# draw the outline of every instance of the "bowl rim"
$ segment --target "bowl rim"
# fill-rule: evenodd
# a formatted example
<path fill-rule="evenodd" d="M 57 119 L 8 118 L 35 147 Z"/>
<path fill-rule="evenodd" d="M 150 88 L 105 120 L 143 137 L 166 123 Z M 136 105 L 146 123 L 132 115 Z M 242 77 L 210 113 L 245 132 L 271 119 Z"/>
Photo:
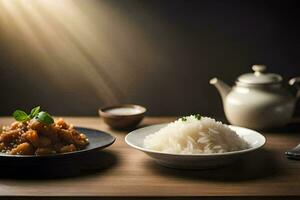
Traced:
<path fill-rule="evenodd" d="M 112 118 L 119 117 L 129 117 L 142 115 L 148 110 L 145 107 L 137 104 L 118 104 L 116 105 L 103 107 L 98 109 L 99 115 L 103 117 L 108 117 Z M 135 114 L 125 115 L 120 114 L 118 115 L 106 112 L 108 110 L 116 108 L 125 108 L 123 107 L 128 108 L 134 108 L 141 111 Z"/>
<path fill-rule="evenodd" d="M 234 155 L 241 154 L 245 153 L 252 152 L 261 148 L 265 145 L 267 140 L 265 136 L 254 130 L 238 126 L 228 125 L 231 128 L 235 128 L 242 129 L 244 130 L 253 132 L 257 134 L 257 136 L 261 138 L 263 143 L 256 147 L 250 147 L 250 148 L 237 151 L 226 152 L 220 153 L 205 153 L 189 154 L 171 153 L 152 150 L 146 148 L 140 147 L 128 141 L 128 137 L 132 134 L 134 134 L 135 131 L 145 129 L 154 126 L 164 126 L 168 124 L 169 123 L 161 123 L 163 124 L 158 124 L 152 125 L 134 130 L 127 134 L 125 138 L 125 142 L 130 146 L 143 152 L 147 153 L 151 153 L 164 155 L 173 156 L 195 157 L 207 157 Z"/>

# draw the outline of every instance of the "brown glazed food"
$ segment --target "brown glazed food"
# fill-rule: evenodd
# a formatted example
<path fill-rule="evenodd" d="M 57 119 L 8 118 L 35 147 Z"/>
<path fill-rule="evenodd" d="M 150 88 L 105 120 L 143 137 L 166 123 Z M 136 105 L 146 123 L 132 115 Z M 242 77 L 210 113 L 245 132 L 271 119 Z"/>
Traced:
<path fill-rule="evenodd" d="M 60 118 L 54 124 L 48 125 L 33 119 L 29 121 L 25 122 L 13 122 L 10 126 L 6 126 L 2 127 L 0 134 L 0 152 L 15 155 L 43 155 L 61 153 L 72 152 L 78 150 L 84 149 L 89 143 L 87 138 L 84 134 L 79 132 L 74 129 L 72 125 L 68 125 L 64 120 Z"/>

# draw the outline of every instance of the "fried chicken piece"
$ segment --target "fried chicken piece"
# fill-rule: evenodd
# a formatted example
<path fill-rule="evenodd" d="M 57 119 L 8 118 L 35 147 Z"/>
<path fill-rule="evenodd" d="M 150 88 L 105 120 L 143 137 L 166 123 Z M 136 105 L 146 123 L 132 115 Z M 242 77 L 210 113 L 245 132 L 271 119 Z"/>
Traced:
<path fill-rule="evenodd" d="M 61 148 L 60 151 L 61 153 L 72 152 L 77 150 L 75 145 L 73 144 L 69 144 L 71 145 L 66 145 Z"/>
<path fill-rule="evenodd" d="M 21 144 L 20 144 L 15 148 L 12 149 L 9 153 L 12 155 L 32 155 L 34 153 L 34 149 L 32 145 L 26 142 Z"/>
<path fill-rule="evenodd" d="M 2 132 L 0 135 L 0 142 L 2 142 L 6 144 L 12 143 L 14 140 L 18 138 L 20 134 L 19 130 L 10 130 L 8 131 Z"/>
<path fill-rule="evenodd" d="M 40 140 L 36 130 L 29 130 L 25 133 L 25 137 L 34 147 L 38 147 L 40 142 Z"/>
<path fill-rule="evenodd" d="M 56 153 L 56 152 L 53 148 L 49 147 L 44 147 L 46 148 L 42 147 L 39 147 L 41 148 L 37 148 L 37 150 L 35 152 L 36 155 L 47 155 Z"/>

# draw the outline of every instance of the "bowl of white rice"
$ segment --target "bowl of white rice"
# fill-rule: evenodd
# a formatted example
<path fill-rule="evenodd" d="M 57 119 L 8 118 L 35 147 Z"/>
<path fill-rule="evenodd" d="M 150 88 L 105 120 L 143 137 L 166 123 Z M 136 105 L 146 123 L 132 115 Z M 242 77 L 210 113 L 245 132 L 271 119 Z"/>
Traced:
<path fill-rule="evenodd" d="M 168 167 L 187 169 L 201 169 L 212 168 L 228 164 L 236 160 L 247 153 L 257 150 L 263 146 L 266 141 L 265 137 L 256 131 L 245 128 L 227 125 L 208 117 L 203 117 L 199 115 L 192 115 L 190 116 L 182 117 L 175 121 L 167 124 L 163 124 L 153 125 L 130 132 L 125 139 L 126 143 L 134 148 L 142 151 L 151 157 L 155 159 L 158 163 Z"/>

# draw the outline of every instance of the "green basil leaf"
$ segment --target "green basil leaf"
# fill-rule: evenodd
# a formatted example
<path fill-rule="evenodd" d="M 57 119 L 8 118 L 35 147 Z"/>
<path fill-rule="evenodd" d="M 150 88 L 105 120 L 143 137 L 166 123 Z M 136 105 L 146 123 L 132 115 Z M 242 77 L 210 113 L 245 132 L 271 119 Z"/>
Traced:
<path fill-rule="evenodd" d="M 36 116 L 35 119 L 39 121 L 40 122 L 44 123 L 48 125 L 52 125 L 50 124 L 54 123 L 54 121 L 52 117 L 46 112 L 42 111 L 43 112 L 39 112 Z"/>
<path fill-rule="evenodd" d="M 199 114 L 197 114 L 193 116 L 195 117 L 195 118 L 199 120 L 201 120 L 202 116 Z"/>
<path fill-rule="evenodd" d="M 30 118 L 34 118 L 40 111 L 40 106 L 38 106 L 32 109 L 30 114 Z"/>
<path fill-rule="evenodd" d="M 27 113 L 21 110 L 17 110 L 13 112 L 13 116 L 15 119 L 16 120 L 22 122 L 24 122 L 30 120 L 30 117 L 26 114 Z"/>

